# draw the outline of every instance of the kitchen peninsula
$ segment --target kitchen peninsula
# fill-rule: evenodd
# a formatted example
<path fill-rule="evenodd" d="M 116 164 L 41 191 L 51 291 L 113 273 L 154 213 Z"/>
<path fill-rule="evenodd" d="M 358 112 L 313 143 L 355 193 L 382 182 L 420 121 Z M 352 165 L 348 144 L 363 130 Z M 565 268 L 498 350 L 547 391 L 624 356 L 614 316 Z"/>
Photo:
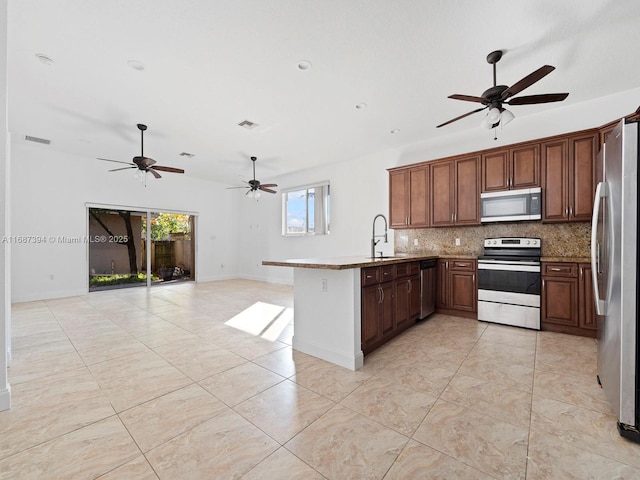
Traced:
<path fill-rule="evenodd" d="M 374 267 L 391 267 L 394 277 L 397 266 L 432 258 L 437 258 L 437 255 L 420 254 L 405 254 L 391 257 L 375 258 L 360 256 L 324 258 L 293 259 L 278 261 L 262 261 L 265 266 L 294 267 L 294 325 L 293 348 L 300 351 L 352 370 L 357 370 L 363 366 L 364 358 L 362 347 L 362 284 L 361 275 L 362 269 Z"/>

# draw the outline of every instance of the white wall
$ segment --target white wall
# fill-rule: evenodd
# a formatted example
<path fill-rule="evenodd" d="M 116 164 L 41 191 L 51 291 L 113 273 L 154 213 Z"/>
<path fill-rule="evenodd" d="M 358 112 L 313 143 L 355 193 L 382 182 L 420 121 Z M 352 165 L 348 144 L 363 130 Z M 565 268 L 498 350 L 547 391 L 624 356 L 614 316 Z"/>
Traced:
<path fill-rule="evenodd" d="M 0 208 L 0 238 L 10 236 L 10 202 L 9 193 L 10 189 L 9 176 L 10 172 L 9 137 L 7 130 L 7 32 L 7 0 L 0 0 L 0 42 L 0 200 L 2 204 Z M 11 266 L 10 251 L 11 245 L 7 243 L 0 243 L 0 350 L 0 411 L 10 408 L 11 398 L 7 372 L 8 358 L 10 354 L 11 307 L 11 285 L 10 278 Z"/>
<path fill-rule="evenodd" d="M 109 165 L 94 158 L 85 158 L 53 151 L 50 147 L 14 140 L 12 147 L 12 170 L 11 175 L 12 197 L 12 232 L 14 236 L 38 236 L 47 239 L 46 243 L 17 243 L 12 246 L 12 302 L 85 294 L 88 290 L 88 253 L 86 244 L 66 244 L 55 241 L 58 236 L 81 237 L 87 234 L 87 216 L 86 203 L 100 204 L 166 211 L 184 211 L 199 214 L 196 221 L 197 279 L 201 281 L 237 277 L 240 271 L 237 262 L 239 246 L 236 239 L 238 213 L 231 192 L 222 185 L 203 181 L 186 175 L 164 174 L 161 180 L 149 180 L 146 188 L 127 171 L 107 172 Z"/>
<path fill-rule="evenodd" d="M 331 235 L 312 237 L 282 237 L 281 232 L 282 195 L 262 197 L 258 203 L 248 199 L 242 205 L 242 271 L 250 278 L 286 283 L 292 283 L 293 273 L 291 268 L 258 266 L 262 260 L 275 260 L 306 257 L 324 257 L 369 254 L 373 218 L 378 213 L 388 214 L 388 168 L 516 143 L 600 126 L 634 112 L 640 104 L 640 88 L 623 93 L 538 114 L 517 118 L 503 130 L 498 131 L 498 140 L 493 141 L 493 132 L 482 128 L 449 135 L 433 141 L 416 144 L 363 157 L 347 162 L 306 170 L 285 177 L 264 179 L 278 183 L 280 189 L 294 187 L 326 180 L 331 181 Z M 386 248 L 393 252 L 393 234 Z"/>

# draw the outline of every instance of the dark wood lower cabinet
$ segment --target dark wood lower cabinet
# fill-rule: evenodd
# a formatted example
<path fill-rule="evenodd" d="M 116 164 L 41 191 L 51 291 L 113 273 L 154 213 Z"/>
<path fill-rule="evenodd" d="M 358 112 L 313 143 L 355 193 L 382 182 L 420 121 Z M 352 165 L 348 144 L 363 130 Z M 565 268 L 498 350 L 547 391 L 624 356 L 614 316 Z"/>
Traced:
<path fill-rule="evenodd" d="M 436 311 L 442 313 L 456 315 L 471 318 L 477 318 L 477 264 L 475 260 L 471 259 L 439 259 L 437 266 L 437 279 L 438 281 L 436 293 Z"/>
<path fill-rule="evenodd" d="M 414 324 L 418 318 L 420 311 L 420 289 L 419 262 L 408 262 L 395 265 L 363 268 L 361 274 L 363 288 L 361 292 L 361 341 L 362 351 L 366 355 Z"/>
<path fill-rule="evenodd" d="M 596 338 L 596 318 L 591 279 L 591 269 L 589 264 L 565 263 L 542 263 L 541 330 L 551 331 Z"/>

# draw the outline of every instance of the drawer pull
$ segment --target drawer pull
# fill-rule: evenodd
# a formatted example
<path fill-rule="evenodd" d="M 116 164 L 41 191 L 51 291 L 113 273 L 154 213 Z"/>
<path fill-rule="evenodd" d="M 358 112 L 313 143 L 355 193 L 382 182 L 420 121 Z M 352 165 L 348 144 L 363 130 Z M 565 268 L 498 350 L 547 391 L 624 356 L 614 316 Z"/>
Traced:
<path fill-rule="evenodd" d="M 373 275 L 366 275 L 367 280 L 368 279 L 373 278 Z"/>
<path fill-rule="evenodd" d="M 550 268 L 551 271 L 555 271 L 559 272 L 563 270 L 560 268 Z"/>
<path fill-rule="evenodd" d="M 457 263 L 457 266 L 462 267 L 466 267 L 470 265 L 466 263 L 465 263 Z"/>

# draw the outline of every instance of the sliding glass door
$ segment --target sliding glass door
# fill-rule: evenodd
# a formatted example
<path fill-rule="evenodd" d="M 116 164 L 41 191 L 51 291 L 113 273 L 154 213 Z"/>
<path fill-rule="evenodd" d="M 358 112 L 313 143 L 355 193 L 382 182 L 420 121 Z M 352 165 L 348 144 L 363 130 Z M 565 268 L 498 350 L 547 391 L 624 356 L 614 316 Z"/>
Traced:
<path fill-rule="evenodd" d="M 154 284 L 194 280 L 195 252 L 193 239 L 194 229 L 194 216 L 189 214 L 88 207 L 89 291 L 136 286 L 148 286 Z"/>

